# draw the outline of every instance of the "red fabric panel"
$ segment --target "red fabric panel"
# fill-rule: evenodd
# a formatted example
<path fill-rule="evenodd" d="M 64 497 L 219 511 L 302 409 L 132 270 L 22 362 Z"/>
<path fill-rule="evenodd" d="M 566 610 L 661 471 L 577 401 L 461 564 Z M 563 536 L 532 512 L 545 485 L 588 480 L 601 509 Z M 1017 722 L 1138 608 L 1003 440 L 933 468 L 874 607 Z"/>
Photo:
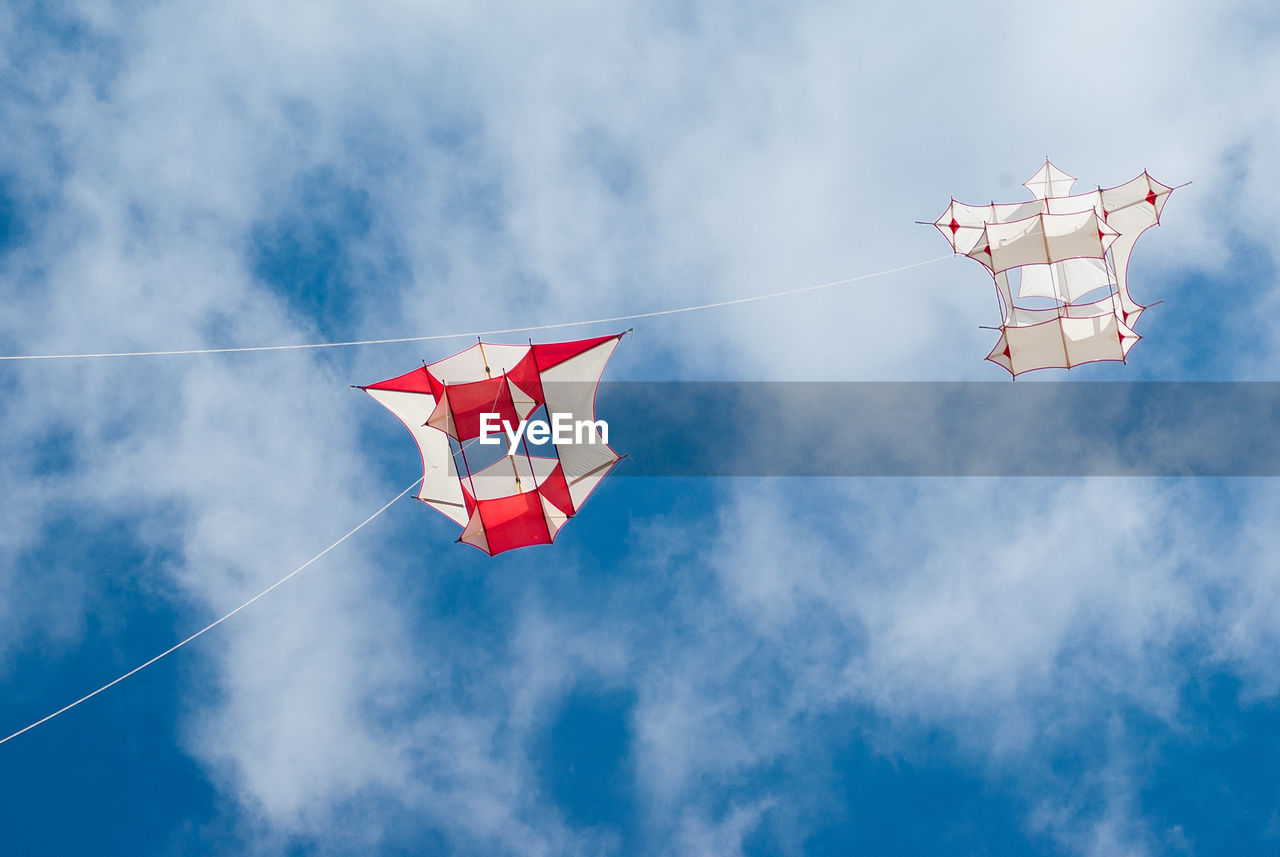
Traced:
<path fill-rule="evenodd" d="M 476 502 L 471 493 L 468 489 L 467 484 L 460 479 L 460 484 L 464 498 L 465 509 L 469 517 L 474 511 L 476 506 Z"/>
<path fill-rule="evenodd" d="M 447 384 L 447 398 L 456 429 L 456 438 L 463 441 L 478 437 L 480 433 L 480 415 L 484 413 L 497 413 L 501 421 L 509 422 L 514 429 L 519 421 L 510 393 L 502 375 L 493 378 L 465 384 Z"/>
<path fill-rule="evenodd" d="M 543 513 L 538 493 L 531 491 L 507 497 L 478 501 L 478 507 L 489 545 L 491 555 L 516 548 L 537 544 L 551 544 L 551 538 Z"/>
<path fill-rule="evenodd" d="M 506 374 L 509 380 L 539 405 L 545 404 L 538 366 L 532 348 L 514 369 L 508 370 Z"/>
<path fill-rule="evenodd" d="M 405 374 L 370 385 L 364 389 L 373 389 L 422 393 L 434 393 L 430 385 L 429 377 L 425 367 L 420 367 Z"/>
<path fill-rule="evenodd" d="M 567 516 L 572 517 L 575 512 L 567 483 L 560 464 L 557 464 L 552 472 L 539 487 L 538 491 L 553 505 Z"/>
<path fill-rule="evenodd" d="M 581 354 L 605 342 L 619 338 L 623 334 L 616 334 L 590 339 L 559 343 L 533 344 L 532 349 L 539 371 L 544 371 Z"/>
<path fill-rule="evenodd" d="M 432 393 L 438 401 L 441 397 L 445 385 L 438 379 L 423 367 L 426 372 L 428 382 Z"/>

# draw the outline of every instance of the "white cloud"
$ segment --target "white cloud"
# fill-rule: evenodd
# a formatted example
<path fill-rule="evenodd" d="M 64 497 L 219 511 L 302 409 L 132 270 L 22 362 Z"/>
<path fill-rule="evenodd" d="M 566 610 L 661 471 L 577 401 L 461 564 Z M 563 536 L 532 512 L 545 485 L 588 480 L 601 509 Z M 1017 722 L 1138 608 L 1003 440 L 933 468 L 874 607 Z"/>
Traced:
<path fill-rule="evenodd" d="M 1038 807 L 1028 825 L 1083 853 L 1140 853 L 1165 832 L 1148 830 L 1135 797 L 1146 785 L 1141 767 L 1119 773 L 1111 768 L 1148 751 L 1148 735 L 1125 725 L 1128 711 L 1164 724 L 1170 735 L 1194 736 L 1200 726 L 1181 705 L 1180 694 L 1192 675 L 1227 667 L 1257 693 L 1275 694 L 1274 639 L 1262 628 L 1280 609 L 1280 593 L 1271 583 L 1272 545 L 1256 536 L 1274 505 L 1273 490 L 1218 481 L 966 479 L 960 480 L 757 483 L 735 493 L 722 518 L 719 539 L 706 550 L 721 584 L 721 601 L 703 595 L 687 609 L 717 621 L 674 674 L 652 684 L 638 718 L 648 773 L 675 802 L 704 787 L 708 774 L 732 780 L 732 771 L 772 764 L 797 752 L 800 739 L 787 729 L 797 716 L 851 716 L 869 707 L 882 721 L 866 739 L 882 754 L 912 758 L 914 736 L 940 728 L 955 738 L 958 756 L 1000 783 L 1012 776 Z M 1076 777 L 1056 772 L 1051 760 L 1092 745 L 1102 763 L 1083 756 Z M 1223 519 L 1222 507 L 1245 509 L 1243 522 Z"/>

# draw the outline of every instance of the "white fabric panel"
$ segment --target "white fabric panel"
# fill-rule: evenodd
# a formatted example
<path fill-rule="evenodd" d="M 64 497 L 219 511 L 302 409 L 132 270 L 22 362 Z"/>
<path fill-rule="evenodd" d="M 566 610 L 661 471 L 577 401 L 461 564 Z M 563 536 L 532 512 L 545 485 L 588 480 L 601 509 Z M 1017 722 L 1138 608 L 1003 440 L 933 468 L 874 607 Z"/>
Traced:
<path fill-rule="evenodd" d="M 485 343 L 483 347 L 485 355 L 494 376 L 512 369 L 529 353 L 530 349 L 528 345 L 506 345 Z"/>
<path fill-rule="evenodd" d="M 1044 166 L 1023 185 L 1038 199 L 1043 199 L 1068 195 L 1075 181 L 1075 177 L 1071 176 L 1058 168 L 1046 159 Z"/>
<path fill-rule="evenodd" d="M 619 459 L 619 455 L 606 445 L 597 443 L 592 445 L 584 445 L 576 444 L 561 448 L 561 461 L 563 465 L 571 499 L 575 509 L 579 508 L 595 485 L 599 482 Z M 568 456 L 564 455 L 566 449 L 571 450 Z"/>
<path fill-rule="evenodd" d="M 508 379 L 507 386 L 517 414 L 520 419 L 525 419 L 538 407 L 537 403 L 515 384 Z"/>
<path fill-rule="evenodd" d="M 457 439 L 456 427 L 448 401 L 448 388 L 446 387 L 432 412 L 426 420 L 428 426 Z"/>
<path fill-rule="evenodd" d="M 1069 317 L 1076 318 L 1090 318 L 1108 315 L 1115 316 L 1119 310 L 1119 304 L 1117 295 L 1109 294 L 1089 303 L 1082 303 L 1069 306 L 1064 309 L 1064 314 Z"/>
<path fill-rule="evenodd" d="M 618 344 L 619 339 L 612 339 L 541 373 L 543 387 L 549 419 L 556 413 L 569 413 L 574 420 L 595 420 L 594 403 L 596 388 L 609 358 Z M 594 486 L 620 458 L 602 439 L 598 431 L 592 428 L 593 443 L 575 443 L 556 446 L 575 509 L 579 507 Z"/>
<path fill-rule="evenodd" d="M 983 234 L 982 226 L 959 227 L 953 234 L 950 229 L 941 227 L 944 235 L 957 253 L 968 254 L 982 240 Z"/>
<path fill-rule="evenodd" d="M 1018 292 L 1019 297 L 1044 297 L 1062 301 L 1063 297 L 1058 282 L 1060 278 L 1060 271 L 1056 270 L 1060 262 L 1053 265 L 1029 265 L 1017 269 L 1019 277 Z"/>
<path fill-rule="evenodd" d="M 603 462 L 594 469 L 568 482 L 570 496 L 574 509 L 580 509 L 590 494 L 609 472 L 619 459 L 616 453 L 611 453 L 609 460 Z"/>
<path fill-rule="evenodd" d="M 974 223 L 972 218 L 965 215 L 964 206 L 953 201 L 934 224 L 957 253 L 966 253 L 973 248 L 980 239 L 985 221 Z M 954 217 L 958 228 L 953 232 L 949 225 Z"/>
<path fill-rule="evenodd" d="M 1012 323 L 1011 316 L 1015 309 L 1008 279 L 1007 271 L 993 274 L 1003 317 L 1004 323 Z"/>
<path fill-rule="evenodd" d="M 1030 218 L 1003 224 L 990 223 L 984 229 L 984 237 L 980 245 L 967 254 L 986 265 L 994 272 L 999 272 L 1023 265 L 1034 264 L 1045 264 L 1052 260 L 1048 259 L 1041 214 Z"/>
<path fill-rule="evenodd" d="M 1074 302 L 1090 292 L 1111 285 L 1111 278 L 1104 259 L 1081 258 L 1066 260 L 1043 266 L 1037 265 L 1020 268 L 1019 296 L 1053 298 L 1061 301 Z"/>
<path fill-rule="evenodd" d="M 531 457 L 518 453 L 513 456 L 504 456 L 479 471 L 472 473 L 468 482 L 468 487 L 474 486 L 474 497 L 479 500 L 498 499 L 532 491 L 548 477 L 558 462 L 555 458 Z M 521 481 L 518 487 L 516 479 L 517 473 Z"/>
<path fill-rule="evenodd" d="M 1115 360 L 1123 360 L 1124 356 L 1119 331 L 1119 321 L 1113 314 L 1088 318 L 1064 318 L 1061 323 L 1062 335 L 1066 342 L 1067 355 L 1072 366 L 1092 361 Z"/>
<path fill-rule="evenodd" d="M 567 516 L 544 497 L 540 496 L 540 500 L 542 507 L 545 519 L 551 539 L 554 540 L 559 530 L 568 520 Z"/>
<path fill-rule="evenodd" d="M 1107 221 L 1122 234 L 1135 236 L 1158 222 L 1159 216 L 1171 192 L 1170 188 L 1155 180 L 1145 172 L 1134 179 L 1114 188 L 1106 189 L 1101 192 L 1102 206 L 1107 213 Z M 1155 192 L 1155 205 L 1148 201 L 1148 195 Z"/>
<path fill-rule="evenodd" d="M 1023 202 L 1001 204 L 993 203 L 985 208 L 990 212 L 988 222 L 1004 223 L 1024 219 L 1043 212 L 1042 202 L 1038 201 L 1027 201 Z"/>
<path fill-rule="evenodd" d="M 1016 374 L 1013 369 L 1012 361 L 1004 353 L 1008 346 L 1008 340 L 1002 330 L 1001 336 L 992 350 L 985 359 L 995 362 L 1003 367 L 1012 374 Z"/>
<path fill-rule="evenodd" d="M 1127 271 L 1131 254 L 1139 233 L 1122 236 L 1116 240 L 1111 249 L 1116 275 L 1117 291 L 1126 320 L 1129 325 L 1134 324 L 1145 307 L 1132 298 L 1127 285 Z"/>
<path fill-rule="evenodd" d="M 515 475 L 521 468 L 512 464 L 516 457 L 503 456 L 490 465 L 478 471 L 473 472 L 465 480 L 467 487 L 478 501 L 506 497 L 534 488 L 530 482 L 517 487 Z M 522 474 L 522 480 L 528 474 Z"/>
<path fill-rule="evenodd" d="M 487 553 L 490 552 L 486 534 L 478 507 L 466 522 L 465 527 L 460 537 L 460 541 L 479 547 Z"/>
<path fill-rule="evenodd" d="M 1023 220 L 1000 224 L 988 224 L 985 228 L 988 244 L 967 254 L 986 265 L 995 273 L 1026 265 L 1045 264 L 1066 259 L 1083 257 L 1102 258 L 1115 237 L 1114 231 L 1100 222 L 1091 208 L 1088 212 L 1057 215 L 1043 214 Z"/>
<path fill-rule="evenodd" d="M 1000 223 L 1025 219 L 1041 212 L 1043 207 L 1039 201 L 1005 204 L 992 204 L 977 206 L 953 201 L 935 224 L 941 230 L 956 252 L 966 254 L 975 247 L 982 238 L 983 227 L 988 223 Z M 949 225 L 954 217 L 958 227 L 954 234 Z"/>
<path fill-rule="evenodd" d="M 1045 199 L 1043 203 L 1047 213 L 1058 214 L 1065 214 L 1085 212 L 1091 209 L 1095 211 L 1100 219 L 1104 217 L 1104 210 L 1100 190 L 1093 190 L 1082 193 Z"/>
<path fill-rule="evenodd" d="M 1141 337 L 1128 325 L 1123 322 L 1118 322 L 1118 327 L 1121 338 L 1122 353 L 1127 356 L 1127 354 L 1132 347 Z"/>
<path fill-rule="evenodd" d="M 1069 368 L 1088 362 L 1121 360 L 1138 337 L 1112 314 L 1085 318 L 1062 318 L 1024 327 L 1009 327 L 1004 330 L 1002 341 L 1008 345 L 1012 359 L 1003 358 L 1001 344 L 988 357 L 1016 374 L 1043 368 Z"/>
<path fill-rule="evenodd" d="M 428 369 L 435 378 L 447 384 L 458 384 L 475 382 L 497 375 L 514 368 L 529 351 L 529 346 L 500 345 L 484 343 L 483 348 L 477 344 L 457 354 L 428 365 Z M 486 374 L 485 368 L 486 360 L 491 374 Z"/>
<path fill-rule="evenodd" d="M 1053 261 L 1072 258 L 1102 258 L 1118 234 L 1112 227 L 1100 221 L 1095 211 L 1091 209 L 1084 212 L 1059 215 L 1045 214 L 1041 218 Z"/>
<path fill-rule="evenodd" d="M 436 405 L 434 397 L 426 393 L 366 389 L 367 393 L 394 414 L 412 434 L 422 456 L 424 477 L 417 497 L 460 524 L 466 524 L 467 518 L 462 491 L 448 438 L 444 433 L 424 425 Z"/>
<path fill-rule="evenodd" d="M 1146 308 L 1129 299 L 1120 301 L 1122 305 L 1119 314 L 1123 323 L 1132 328 L 1135 326 L 1138 320 Z"/>
<path fill-rule="evenodd" d="M 1054 367 L 1065 367 L 1067 363 L 1065 344 L 1056 318 L 1047 322 L 1027 327 L 1009 327 L 1004 331 L 1011 355 L 1012 370 L 1015 374 L 1036 369 Z"/>
<path fill-rule="evenodd" d="M 1008 315 L 1006 325 L 1012 327 L 1026 327 L 1056 320 L 1062 314 L 1058 308 L 1035 309 L 1016 307 Z"/>

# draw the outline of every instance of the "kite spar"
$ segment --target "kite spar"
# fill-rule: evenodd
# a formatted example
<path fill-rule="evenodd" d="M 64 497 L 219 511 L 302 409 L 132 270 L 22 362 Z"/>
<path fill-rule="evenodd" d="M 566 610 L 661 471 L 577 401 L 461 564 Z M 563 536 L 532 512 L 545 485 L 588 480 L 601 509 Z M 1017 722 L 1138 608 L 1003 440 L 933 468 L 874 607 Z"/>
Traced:
<path fill-rule="evenodd" d="M 1137 303 L 1130 294 L 1127 279 L 1128 262 L 1139 234 L 1157 224 L 1172 189 L 1145 173 L 1121 185 L 1080 194 L 1069 193 L 1076 179 L 1048 161 L 1025 185 L 1035 198 L 1021 203 L 970 205 L 953 200 L 934 224 L 956 251 L 982 263 L 994 280 L 1002 313 L 999 340 L 987 357 L 1014 375 L 1043 368 L 1066 368 L 1097 361 L 1125 361 L 1129 351 L 1140 338 L 1133 328 L 1146 306 Z"/>

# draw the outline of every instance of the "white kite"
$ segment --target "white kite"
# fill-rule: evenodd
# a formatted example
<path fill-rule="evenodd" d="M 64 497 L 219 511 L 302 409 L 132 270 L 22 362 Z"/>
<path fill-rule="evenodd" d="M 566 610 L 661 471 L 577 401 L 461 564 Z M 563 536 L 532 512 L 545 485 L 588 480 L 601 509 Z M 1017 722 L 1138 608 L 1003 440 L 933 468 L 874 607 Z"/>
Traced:
<path fill-rule="evenodd" d="M 981 262 L 993 277 L 1003 315 L 1000 339 L 987 357 L 1014 375 L 1043 368 L 1068 368 L 1095 361 L 1123 361 L 1139 337 L 1133 329 L 1145 307 L 1131 297 L 1126 278 L 1130 256 L 1140 233 L 1159 223 L 1161 212 L 1173 189 L 1153 179 L 1147 172 L 1120 186 L 1070 195 L 1075 179 L 1047 161 L 1025 185 L 1036 199 L 1021 203 L 970 205 L 953 200 L 934 224 L 957 252 Z"/>

